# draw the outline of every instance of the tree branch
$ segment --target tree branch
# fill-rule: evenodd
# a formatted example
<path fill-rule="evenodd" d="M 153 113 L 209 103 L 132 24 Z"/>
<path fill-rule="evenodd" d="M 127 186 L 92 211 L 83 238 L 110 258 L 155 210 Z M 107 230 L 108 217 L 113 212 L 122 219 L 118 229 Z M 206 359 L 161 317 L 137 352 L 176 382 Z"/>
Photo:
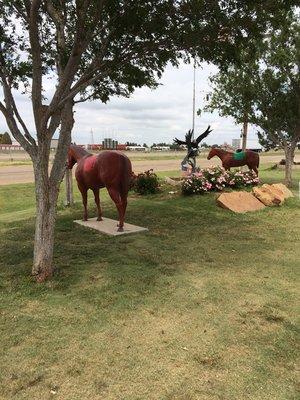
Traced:
<path fill-rule="evenodd" d="M 56 112 L 58 108 L 57 106 L 64 92 L 68 91 L 72 84 L 73 79 L 78 68 L 81 58 L 82 54 L 87 47 L 89 38 L 87 32 L 85 32 L 84 27 L 86 8 L 90 2 L 89 0 L 85 0 L 80 8 L 76 1 L 77 13 L 78 17 L 76 23 L 76 33 L 73 46 L 68 60 L 65 67 L 61 73 L 59 77 L 59 83 L 55 93 L 49 106 L 48 111 L 44 118 L 49 118 L 52 114 Z"/>
<path fill-rule="evenodd" d="M 66 50 L 65 31 L 65 27 L 66 21 L 65 17 L 62 12 L 58 11 L 53 5 L 52 1 L 48 0 L 49 1 L 45 1 L 46 10 L 53 21 L 56 27 L 57 39 L 57 58 L 56 62 L 58 74 L 59 77 L 61 77 L 63 72 L 63 60 L 64 54 Z"/>
<path fill-rule="evenodd" d="M 59 79 L 59 84 L 50 104 L 47 115 L 45 117 L 49 118 L 51 114 L 56 112 L 63 104 L 61 98 L 69 91 L 81 60 L 82 54 L 86 49 L 90 41 L 90 39 L 94 34 L 94 30 L 101 19 L 101 13 L 105 0 L 99 1 L 99 11 L 90 25 L 90 29 L 86 31 L 84 21 L 85 21 L 87 9 L 92 1 L 86 0 L 82 3 L 76 2 L 77 19 L 76 24 L 76 34 L 72 50 L 66 65 Z M 66 99 L 72 98 L 72 96 L 68 96 Z"/>
<path fill-rule="evenodd" d="M 15 119 L 12 113 L 7 109 L 1 101 L 0 104 L 0 110 L 4 116 L 6 120 L 8 126 L 11 132 L 14 137 L 27 152 L 28 152 L 32 159 L 34 159 L 36 154 L 36 150 L 33 147 L 25 138 L 20 131 L 17 124 Z"/>
<path fill-rule="evenodd" d="M 5 61 L 2 55 L 0 53 L 0 75 L 4 91 L 4 95 L 5 101 L 7 108 L 8 113 L 13 117 L 14 113 L 16 117 L 23 129 L 24 131 L 25 137 L 34 147 L 36 144 L 34 138 L 31 136 L 24 122 L 19 113 L 10 87 L 7 81 L 8 81 L 8 73 L 6 69 L 5 62 Z"/>
<path fill-rule="evenodd" d="M 32 66 L 32 101 L 35 124 L 37 132 L 38 138 L 42 135 L 41 117 L 42 95 L 42 66 L 41 51 L 39 39 L 39 27 L 38 23 L 39 15 L 39 9 L 41 4 L 41 0 L 32 0 L 30 9 L 29 22 L 29 37 L 31 46 Z"/>
<path fill-rule="evenodd" d="M 58 145 L 50 175 L 50 184 L 56 187 L 61 181 L 65 172 L 66 159 L 67 151 L 71 143 L 71 132 L 74 124 L 73 111 L 73 102 L 69 100 L 65 105 L 62 111 L 61 122 L 61 131 L 59 137 Z"/>
<path fill-rule="evenodd" d="M 26 5 L 25 7 L 25 11 L 24 9 L 21 5 L 16 2 L 15 3 L 13 6 L 15 10 L 17 15 L 19 15 L 22 19 L 23 17 L 24 21 L 28 22 L 28 14 L 26 14 Z"/>

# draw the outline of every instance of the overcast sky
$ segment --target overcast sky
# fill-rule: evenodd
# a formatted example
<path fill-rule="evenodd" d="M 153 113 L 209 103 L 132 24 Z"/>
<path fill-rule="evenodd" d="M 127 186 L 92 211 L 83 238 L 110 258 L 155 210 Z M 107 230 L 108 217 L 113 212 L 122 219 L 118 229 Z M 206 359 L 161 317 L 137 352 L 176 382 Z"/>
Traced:
<path fill-rule="evenodd" d="M 101 143 L 106 136 L 116 139 L 121 143 L 128 141 L 151 144 L 161 142 L 171 143 L 175 137 L 183 138 L 188 129 L 192 128 L 192 102 L 193 80 L 193 65 L 182 65 L 178 68 L 168 67 L 160 81 L 161 86 L 154 90 L 146 88 L 139 89 L 129 98 L 114 98 L 105 105 L 97 101 L 78 104 L 75 109 L 75 123 L 72 138 L 76 143 L 91 143 L 91 129 L 93 133 L 94 143 Z M 219 117 L 217 113 L 203 113 L 200 117 L 196 115 L 195 128 L 195 134 L 201 134 L 209 124 L 214 128 L 206 142 L 210 144 L 227 142 L 231 144 L 231 139 L 239 137 L 241 126 L 235 125 L 232 119 Z M 196 72 L 196 108 L 203 108 L 205 103 L 204 96 L 209 90 L 209 75 L 218 71 L 214 65 L 203 64 L 202 69 L 198 68 Z M 22 116 L 28 125 L 30 131 L 34 134 L 34 127 L 30 101 L 27 96 L 16 93 L 16 99 Z M 257 146 L 257 139 L 254 128 L 250 128 L 248 147 Z M 51 94 L 54 84 L 49 78 L 44 81 L 46 93 Z M 4 117 L 0 113 L 0 133 L 8 129 Z"/>

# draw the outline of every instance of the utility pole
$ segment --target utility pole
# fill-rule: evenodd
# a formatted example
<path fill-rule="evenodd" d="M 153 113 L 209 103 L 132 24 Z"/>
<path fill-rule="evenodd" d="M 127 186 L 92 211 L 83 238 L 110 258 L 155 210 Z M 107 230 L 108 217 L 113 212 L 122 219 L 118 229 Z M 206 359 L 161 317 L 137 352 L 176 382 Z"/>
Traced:
<path fill-rule="evenodd" d="M 94 143 L 94 138 L 93 131 L 91 128 L 90 133 L 90 139 L 91 143 L 89 144 L 93 145 Z"/>

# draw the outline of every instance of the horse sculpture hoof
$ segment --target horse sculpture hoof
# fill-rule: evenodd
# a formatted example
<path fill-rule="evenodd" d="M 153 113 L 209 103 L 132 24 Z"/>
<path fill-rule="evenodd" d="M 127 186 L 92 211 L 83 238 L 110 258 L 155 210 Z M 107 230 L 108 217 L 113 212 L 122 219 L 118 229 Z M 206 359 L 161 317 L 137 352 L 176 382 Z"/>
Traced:
<path fill-rule="evenodd" d="M 119 227 L 117 231 L 120 232 L 124 232 L 124 228 L 123 227 Z"/>
<path fill-rule="evenodd" d="M 97 220 L 98 221 L 103 221 L 102 217 L 98 217 Z"/>

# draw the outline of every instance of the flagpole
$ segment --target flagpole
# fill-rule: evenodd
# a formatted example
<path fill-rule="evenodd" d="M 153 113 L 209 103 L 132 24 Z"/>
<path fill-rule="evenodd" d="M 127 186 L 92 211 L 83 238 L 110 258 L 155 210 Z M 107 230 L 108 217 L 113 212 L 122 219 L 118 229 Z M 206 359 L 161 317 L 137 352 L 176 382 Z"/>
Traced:
<path fill-rule="evenodd" d="M 193 83 L 193 111 L 192 128 L 193 133 L 192 138 L 192 140 L 194 140 L 194 136 L 195 120 L 195 87 L 196 71 L 196 62 L 194 57 L 194 62 Z"/>

